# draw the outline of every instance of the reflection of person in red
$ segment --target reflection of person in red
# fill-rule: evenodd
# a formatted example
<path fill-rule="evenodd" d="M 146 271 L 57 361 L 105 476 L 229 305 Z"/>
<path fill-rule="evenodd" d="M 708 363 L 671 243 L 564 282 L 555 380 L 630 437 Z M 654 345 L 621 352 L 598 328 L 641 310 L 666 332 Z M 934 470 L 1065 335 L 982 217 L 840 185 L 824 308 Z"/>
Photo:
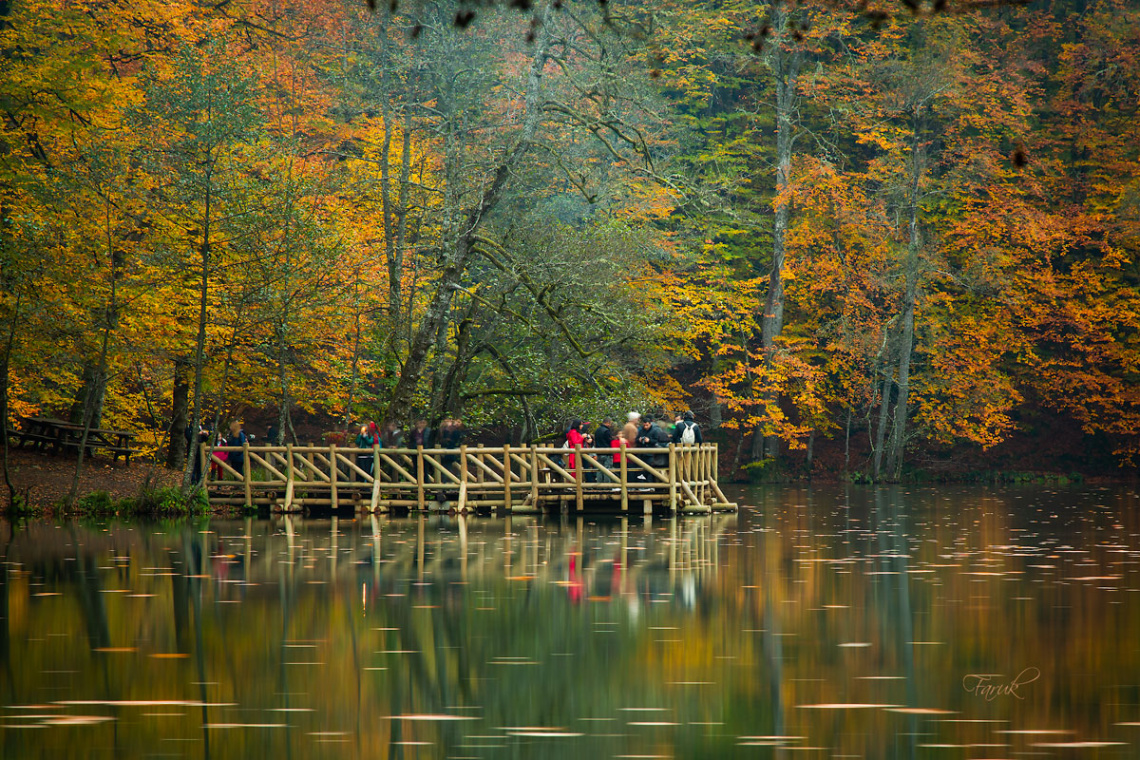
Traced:
<path fill-rule="evenodd" d="M 580 555 L 578 552 L 572 552 L 569 557 L 568 584 L 567 589 L 569 597 L 572 602 L 577 603 L 582 600 L 584 591 L 584 583 L 581 578 L 578 567 L 578 559 Z"/>

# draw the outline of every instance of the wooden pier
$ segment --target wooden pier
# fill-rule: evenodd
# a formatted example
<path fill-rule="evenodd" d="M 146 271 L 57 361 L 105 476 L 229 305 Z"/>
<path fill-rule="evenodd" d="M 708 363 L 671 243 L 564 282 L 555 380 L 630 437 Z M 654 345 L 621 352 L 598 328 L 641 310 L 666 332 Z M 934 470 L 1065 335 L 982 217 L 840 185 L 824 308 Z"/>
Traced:
<path fill-rule="evenodd" d="M 212 503 L 270 507 L 282 511 L 295 511 L 307 506 L 355 506 L 364 511 L 385 512 L 395 508 L 417 510 L 444 508 L 462 512 L 483 509 L 523 512 L 578 510 L 651 511 L 655 505 L 675 513 L 735 510 L 717 484 L 717 448 L 716 444 L 671 445 L 667 448 L 620 448 L 619 463 L 612 462 L 617 449 L 565 448 L 549 446 L 388 449 L 380 448 L 269 446 L 212 447 L 202 444 L 203 482 Z M 568 459 L 573 456 L 578 466 L 571 468 Z"/>

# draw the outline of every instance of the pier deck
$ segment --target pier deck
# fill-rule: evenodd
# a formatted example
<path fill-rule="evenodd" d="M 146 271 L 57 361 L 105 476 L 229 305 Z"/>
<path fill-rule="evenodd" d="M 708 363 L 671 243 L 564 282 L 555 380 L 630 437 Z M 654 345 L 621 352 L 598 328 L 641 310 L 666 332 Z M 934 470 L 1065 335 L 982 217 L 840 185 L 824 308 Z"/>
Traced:
<path fill-rule="evenodd" d="M 388 449 L 380 448 L 273 446 L 210 447 L 204 444 L 200 453 L 206 463 L 202 479 L 212 504 L 266 505 L 285 512 L 316 505 L 338 508 L 352 503 L 364 511 L 383 512 L 395 508 L 426 510 L 439 505 L 459 511 L 491 509 L 519 512 L 598 509 L 648 511 L 657 505 L 673 512 L 706 512 L 736 509 L 717 485 L 717 444 L 671 445 L 667 448 L 622 448 L 618 463 L 612 461 L 618 449 L 564 448 L 549 446 Z M 573 455 L 578 466 L 570 468 L 569 457 Z"/>

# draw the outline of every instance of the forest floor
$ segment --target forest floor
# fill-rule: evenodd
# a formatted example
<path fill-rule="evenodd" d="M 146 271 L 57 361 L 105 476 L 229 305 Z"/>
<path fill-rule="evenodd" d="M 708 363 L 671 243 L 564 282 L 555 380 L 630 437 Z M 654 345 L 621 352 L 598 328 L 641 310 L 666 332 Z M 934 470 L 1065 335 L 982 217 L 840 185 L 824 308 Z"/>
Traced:
<path fill-rule="evenodd" d="M 43 508 L 55 505 L 65 499 L 70 489 L 77 461 L 72 457 L 40 452 L 9 449 L 9 471 L 16 490 L 29 506 Z M 145 486 L 156 488 L 180 485 L 181 473 L 149 461 L 134 461 L 128 465 L 120 460 L 114 463 L 104 456 L 85 459 L 83 473 L 79 481 L 78 495 L 82 496 L 96 491 L 106 491 L 114 500 L 137 497 Z M 8 491 L 0 481 L 0 504 L 8 505 Z"/>

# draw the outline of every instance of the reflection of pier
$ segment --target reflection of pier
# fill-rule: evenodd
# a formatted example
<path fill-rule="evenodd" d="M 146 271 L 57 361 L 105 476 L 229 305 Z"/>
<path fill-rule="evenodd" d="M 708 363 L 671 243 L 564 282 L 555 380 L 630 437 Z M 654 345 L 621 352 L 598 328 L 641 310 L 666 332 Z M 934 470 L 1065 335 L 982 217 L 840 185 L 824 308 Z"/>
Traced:
<path fill-rule="evenodd" d="M 541 447 L 461 447 L 457 449 L 402 449 L 274 446 L 202 447 L 202 456 L 209 464 L 204 482 L 212 502 L 222 504 L 267 505 L 287 511 L 313 505 L 341 506 L 351 504 L 374 513 L 399 508 L 426 510 L 431 504 L 452 504 L 457 511 L 485 508 L 516 512 L 595 507 L 606 507 L 628 512 L 632 503 L 648 513 L 656 504 L 675 512 L 706 512 L 735 509 L 717 485 L 717 446 L 713 444 L 671 445 L 664 449 L 606 449 Z M 209 471 L 221 472 L 221 477 L 209 478 Z"/>
<path fill-rule="evenodd" d="M 200 556 L 215 558 L 216 567 L 201 570 L 204 574 L 225 578 L 236 594 L 243 583 L 268 588 L 284 579 L 300 583 L 368 582 L 373 588 L 490 580 L 521 581 L 565 586 L 570 596 L 588 600 L 648 591 L 685 591 L 699 586 L 716 576 L 719 559 L 719 542 L 725 530 L 735 524 L 735 515 L 719 515 L 697 520 L 626 518 L 587 527 L 585 518 L 566 517 L 554 521 L 537 516 L 518 516 L 502 520 L 421 514 L 399 519 L 373 514 L 357 520 L 305 520 L 286 514 L 270 522 L 249 520 L 215 534 L 200 534 Z"/>

